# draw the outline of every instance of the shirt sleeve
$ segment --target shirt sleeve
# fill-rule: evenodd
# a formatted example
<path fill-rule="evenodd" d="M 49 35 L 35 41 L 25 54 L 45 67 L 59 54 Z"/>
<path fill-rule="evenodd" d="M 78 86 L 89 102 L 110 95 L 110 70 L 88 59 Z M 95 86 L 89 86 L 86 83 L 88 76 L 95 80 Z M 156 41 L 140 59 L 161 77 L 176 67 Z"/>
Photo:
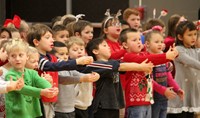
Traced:
<path fill-rule="evenodd" d="M 59 84 L 67 85 L 70 84 L 75 84 L 80 83 L 80 78 L 81 74 L 80 76 L 75 74 L 76 73 L 80 73 L 77 71 L 69 71 L 68 73 L 72 73 L 71 74 L 67 74 L 67 72 L 66 71 L 60 71 L 59 73 L 58 71 L 59 77 Z"/>
<path fill-rule="evenodd" d="M 200 60 L 195 59 L 186 53 L 184 48 L 183 48 L 179 46 L 176 47 L 179 53 L 178 57 L 174 60 L 176 61 L 183 64 L 196 69 L 200 70 Z M 200 51 L 199 54 L 197 51 L 196 55 L 200 55 Z"/>
<path fill-rule="evenodd" d="M 52 62 L 47 59 L 43 58 L 41 58 L 39 62 L 39 70 L 46 71 L 55 71 L 70 70 L 75 70 L 77 69 L 76 60 L 61 61 L 57 62 Z"/>
<path fill-rule="evenodd" d="M 169 61 L 169 60 L 166 59 L 166 55 L 165 53 L 161 54 L 153 54 L 141 55 L 133 53 L 129 53 L 125 55 L 123 61 L 126 62 L 132 62 L 141 63 L 145 60 L 148 59 L 148 61 L 154 63 L 152 64 L 157 65 L 165 63 Z"/>
<path fill-rule="evenodd" d="M 153 79 L 153 90 L 154 90 L 159 93 L 159 94 L 164 95 L 165 92 L 167 88 L 166 87 L 159 84 L 155 81 Z"/>
<path fill-rule="evenodd" d="M 176 81 L 174 79 L 171 73 L 172 72 L 167 72 L 167 78 L 168 86 L 173 87 L 173 89 L 175 92 L 179 92 L 178 91 L 180 88 Z"/>

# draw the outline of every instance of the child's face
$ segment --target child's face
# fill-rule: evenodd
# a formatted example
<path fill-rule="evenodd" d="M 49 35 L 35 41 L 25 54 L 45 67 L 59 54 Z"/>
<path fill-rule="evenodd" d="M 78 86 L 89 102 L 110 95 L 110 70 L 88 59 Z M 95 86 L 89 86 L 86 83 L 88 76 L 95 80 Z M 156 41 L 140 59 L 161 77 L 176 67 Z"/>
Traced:
<path fill-rule="evenodd" d="M 140 16 L 138 15 L 132 14 L 128 17 L 127 22 L 129 23 L 130 27 L 135 29 L 139 29 L 140 25 Z"/>
<path fill-rule="evenodd" d="M 33 53 L 29 54 L 28 58 L 29 56 L 29 58 L 27 62 L 26 63 L 25 67 L 31 69 L 38 69 L 39 55 L 39 53 Z"/>
<path fill-rule="evenodd" d="M 69 57 L 72 59 L 76 59 L 80 57 L 85 56 L 85 47 L 80 45 L 74 44 L 69 48 Z"/>
<path fill-rule="evenodd" d="M 49 32 L 47 32 L 42 36 L 40 41 L 36 41 L 38 42 L 34 45 L 38 48 L 39 48 L 39 52 L 43 54 L 47 54 L 45 53 L 51 51 L 53 47 L 53 43 L 54 41 L 52 37 L 52 34 Z"/>
<path fill-rule="evenodd" d="M 140 51 L 144 48 L 143 47 L 140 37 L 142 36 L 140 36 L 140 32 L 130 32 L 128 33 L 127 34 L 127 42 L 123 42 L 122 44 L 127 51 L 129 52 L 133 52 L 137 53 L 142 52 Z"/>
<path fill-rule="evenodd" d="M 24 71 L 24 69 L 27 59 L 28 59 L 26 51 L 22 49 L 18 49 L 16 50 L 14 52 L 14 50 L 9 53 L 8 56 L 8 60 L 9 62 L 15 70 L 22 72 Z"/>
<path fill-rule="evenodd" d="M 67 47 L 54 47 L 56 51 L 55 56 L 62 60 L 67 61 L 68 59 L 68 52 Z"/>
<path fill-rule="evenodd" d="M 89 26 L 86 26 L 81 32 L 80 38 L 85 42 L 86 45 L 91 39 L 92 41 L 93 35 L 93 27 Z"/>
<path fill-rule="evenodd" d="M 146 44 L 147 47 L 149 52 L 154 53 L 154 54 L 161 53 L 163 49 L 164 44 L 163 40 L 164 41 L 163 37 L 159 34 L 157 33 L 153 33 L 155 34 L 152 34 L 150 41 L 147 41 Z"/>
<path fill-rule="evenodd" d="M 106 34 L 107 38 L 112 37 L 118 39 L 122 29 L 121 25 L 119 21 L 112 21 L 108 27 L 104 29 L 104 33 Z"/>
<path fill-rule="evenodd" d="M 4 31 L 0 34 L 0 39 L 9 39 L 10 37 L 8 32 Z"/>
<path fill-rule="evenodd" d="M 97 58 L 97 60 L 108 60 L 110 58 L 111 54 L 110 48 L 107 43 L 108 42 L 104 41 L 98 46 L 98 48 L 95 52 L 97 53 L 95 54 Z"/>
<path fill-rule="evenodd" d="M 197 40 L 197 31 L 195 30 L 189 31 L 189 29 L 187 29 L 183 35 L 183 37 L 181 36 L 179 36 L 179 39 L 183 41 L 183 43 L 186 48 L 191 48 L 189 47 L 194 46 Z"/>
<path fill-rule="evenodd" d="M 59 41 L 65 43 L 69 38 L 69 32 L 66 30 L 62 30 L 64 31 L 59 31 L 55 33 L 54 39 L 57 41 Z"/>

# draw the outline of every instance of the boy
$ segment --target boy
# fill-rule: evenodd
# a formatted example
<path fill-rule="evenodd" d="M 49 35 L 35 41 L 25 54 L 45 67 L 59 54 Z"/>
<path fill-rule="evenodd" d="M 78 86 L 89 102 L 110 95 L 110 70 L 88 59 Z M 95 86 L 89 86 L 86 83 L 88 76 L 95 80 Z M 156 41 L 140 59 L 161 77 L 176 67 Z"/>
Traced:
<path fill-rule="evenodd" d="M 78 71 L 74 70 L 71 71 L 60 71 L 58 72 L 59 76 L 59 89 L 58 100 L 55 104 L 55 118 L 59 118 L 63 117 L 70 118 L 75 118 L 75 114 L 74 110 L 75 104 L 75 99 L 76 95 L 75 90 L 76 84 L 80 83 L 81 82 L 93 82 L 99 79 L 99 74 L 95 73 L 85 74 L 79 73 Z M 71 50 L 69 46 L 69 49 L 68 49 L 65 44 L 61 42 L 55 41 L 54 43 L 54 47 L 52 52 L 61 60 L 63 60 L 67 61 L 68 59 L 68 50 L 70 50 L 70 54 L 71 54 Z M 70 43 L 75 42 L 77 41 L 72 38 L 68 39 Z M 86 99 L 88 99 L 88 97 L 84 93 Z M 88 88 L 85 92 L 89 92 Z M 84 44 L 84 43 L 81 39 L 82 44 Z M 70 78 L 67 76 L 71 76 Z M 74 79 L 71 79 L 72 78 Z"/>
<path fill-rule="evenodd" d="M 27 37 L 28 41 L 29 44 L 34 47 L 39 51 L 40 55 L 38 73 L 39 71 L 39 74 L 46 72 L 46 73 L 51 75 L 53 79 L 54 86 L 57 87 L 58 87 L 58 72 L 56 71 L 69 70 L 75 70 L 79 67 L 76 65 L 82 65 L 89 64 L 93 61 L 92 57 L 90 57 L 86 56 L 75 60 L 62 61 L 64 60 L 58 61 L 57 58 L 54 56 L 47 53 L 52 50 L 53 46 L 53 43 L 54 41 L 52 37 L 52 30 L 47 26 L 43 24 L 36 24 L 31 27 Z M 57 96 L 53 97 L 55 98 L 50 99 L 46 98 L 42 98 L 43 103 L 45 111 L 46 112 L 45 115 L 47 118 L 51 118 L 55 115 L 54 114 L 52 103 L 57 101 Z"/>
<path fill-rule="evenodd" d="M 107 118 L 119 118 L 119 109 L 124 107 L 125 106 L 124 101 L 122 90 L 122 89 L 119 78 L 118 71 L 131 71 L 135 70 L 140 71 L 151 72 L 151 70 L 153 66 L 151 63 L 146 63 L 146 61 L 140 64 L 132 63 L 120 63 L 119 61 L 113 60 L 109 60 L 110 55 L 111 55 L 109 46 L 103 38 L 92 39 L 87 45 L 86 48 L 87 53 L 94 58 L 95 62 L 87 66 L 83 72 L 88 72 L 92 71 L 96 72 L 100 74 L 100 78 L 96 83 L 96 91 L 92 104 L 91 108 L 92 114 L 94 118 L 98 118 L 102 117 Z"/>
<path fill-rule="evenodd" d="M 151 118 L 151 105 L 153 102 L 150 98 L 146 98 L 152 94 L 152 93 L 145 94 L 147 93 L 147 88 L 151 83 L 147 82 L 146 74 L 144 72 L 140 72 L 136 71 L 131 71 L 126 73 L 126 80 L 127 82 L 125 90 L 125 94 L 127 109 L 127 117 L 130 118 L 134 117 L 135 118 Z M 170 60 L 173 60 L 178 54 L 177 50 L 174 48 L 170 49 L 165 55 L 165 53 L 161 54 L 151 54 L 141 52 L 142 48 L 143 48 L 142 43 L 140 39 L 140 32 L 134 29 L 127 29 L 123 31 L 122 31 L 120 35 L 120 41 L 127 52 L 124 56 L 123 62 L 133 62 L 140 63 L 146 59 L 147 59 L 156 65 L 160 64 L 165 63 Z M 170 88 L 166 89 L 165 87 L 158 87 L 159 85 L 153 81 L 153 88 L 154 90 L 162 95 L 165 94 L 168 98 L 172 98 L 175 97 L 175 93 L 170 91 Z M 152 90 L 151 86 L 150 89 Z"/>
<path fill-rule="evenodd" d="M 20 40 L 14 40 L 14 39 L 9 42 L 8 43 L 6 47 L 6 51 L 8 55 L 8 60 L 12 67 L 7 74 L 5 78 L 7 82 L 11 78 L 15 81 L 23 77 L 25 85 L 20 91 L 13 91 L 6 94 L 6 117 L 9 118 L 25 118 L 30 117 L 30 118 L 42 116 L 41 112 L 38 98 L 41 96 L 44 96 L 48 98 L 51 98 L 57 95 L 59 89 L 55 88 L 50 88 L 51 84 L 47 81 L 39 76 L 37 72 L 36 71 L 25 68 L 26 61 L 28 60 L 27 52 L 28 48 L 28 44 Z"/>
<path fill-rule="evenodd" d="M 53 36 L 54 40 L 59 41 L 65 43 L 69 38 L 69 33 L 67 29 L 64 25 L 57 25 L 52 28 L 53 32 Z"/>

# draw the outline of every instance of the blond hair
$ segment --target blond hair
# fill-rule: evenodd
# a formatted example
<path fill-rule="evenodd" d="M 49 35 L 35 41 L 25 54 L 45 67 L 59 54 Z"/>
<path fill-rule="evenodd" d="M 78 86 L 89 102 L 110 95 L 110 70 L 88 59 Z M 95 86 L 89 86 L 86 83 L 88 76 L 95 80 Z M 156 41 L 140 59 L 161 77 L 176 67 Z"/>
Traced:
<path fill-rule="evenodd" d="M 67 40 L 66 45 L 69 51 L 69 49 L 70 49 L 72 45 L 76 44 L 80 46 L 85 46 L 85 43 L 84 42 L 81 38 L 73 36 L 68 39 L 70 40 Z"/>
<path fill-rule="evenodd" d="M 34 47 L 30 46 L 29 45 L 27 55 L 29 56 L 33 54 L 38 53 L 39 54 L 38 50 Z"/>
<path fill-rule="evenodd" d="M 22 50 L 26 52 L 27 54 L 28 48 L 28 43 L 24 41 L 21 39 L 13 39 L 7 42 L 5 47 L 7 54 L 8 54 L 17 50 Z"/>

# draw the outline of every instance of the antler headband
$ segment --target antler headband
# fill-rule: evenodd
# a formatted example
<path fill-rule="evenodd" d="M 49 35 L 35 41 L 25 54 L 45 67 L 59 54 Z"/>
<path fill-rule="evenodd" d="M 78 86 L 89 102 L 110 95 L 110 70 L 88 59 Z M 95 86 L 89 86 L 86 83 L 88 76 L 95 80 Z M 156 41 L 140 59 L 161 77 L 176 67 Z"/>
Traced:
<path fill-rule="evenodd" d="M 84 15 L 85 17 L 85 14 L 79 14 L 75 16 L 76 21 L 77 23 L 80 18 L 81 20 Z"/>
<path fill-rule="evenodd" d="M 117 14 L 115 16 L 111 16 L 110 11 L 110 9 L 107 9 L 106 13 L 105 11 L 105 15 L 107 16 L 107 18 L 104 23 L 104 29 L 107 23 L 110 19 L 114 18 L 118 19 L 118 17 L 122 15 L 121 12 L 121 10 L 118 10 Z"/>

